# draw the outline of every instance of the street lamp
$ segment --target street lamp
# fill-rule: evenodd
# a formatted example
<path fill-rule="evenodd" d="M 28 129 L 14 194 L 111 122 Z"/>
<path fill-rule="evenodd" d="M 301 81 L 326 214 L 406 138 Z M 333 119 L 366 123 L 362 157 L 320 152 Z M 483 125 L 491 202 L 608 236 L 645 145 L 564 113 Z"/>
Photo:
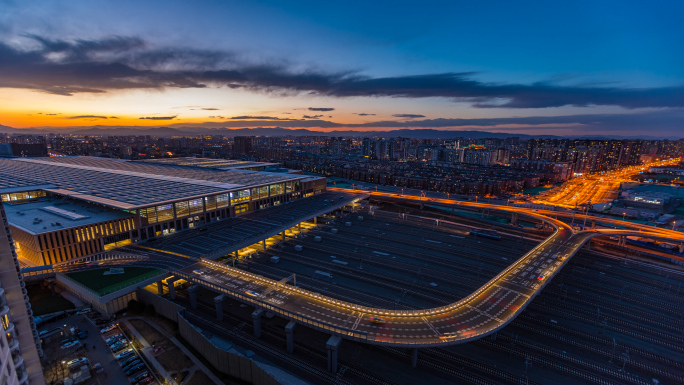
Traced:
<path fill-rule="evenodd" d="M 672 229 L 674 232 L 675 229 L 676 221 L 673 221 L 673 225 Z"/>

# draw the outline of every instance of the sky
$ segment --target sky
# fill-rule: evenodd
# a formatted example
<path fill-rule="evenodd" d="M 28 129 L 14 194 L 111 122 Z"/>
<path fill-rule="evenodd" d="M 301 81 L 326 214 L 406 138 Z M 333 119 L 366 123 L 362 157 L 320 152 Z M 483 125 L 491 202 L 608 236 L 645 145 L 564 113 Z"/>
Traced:
<path fill-rule="evenodd" d="M 0 125 L 17 128 L 59 128 L 95 126 L 246 127 L 314 128 L 322 131 L 416 129 L 465 130 L 570 136 L 591 135 L 684 137 L 684 23 L 684 1 L 584 1 L 562 2 L 536 1 L 406 1 L 173 1 L 100 1 L 27 1 L 0 0 Z"/>

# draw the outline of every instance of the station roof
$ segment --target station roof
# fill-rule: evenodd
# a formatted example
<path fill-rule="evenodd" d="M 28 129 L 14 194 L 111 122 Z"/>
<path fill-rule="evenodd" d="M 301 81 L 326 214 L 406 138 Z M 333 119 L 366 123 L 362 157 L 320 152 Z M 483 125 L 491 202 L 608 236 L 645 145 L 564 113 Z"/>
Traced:
<path fill-rule="evenodd" d="M 41 234 L 76 227 L 129 217 L 133 215 L 118 210 L 65 198 L 41 198 L 37 200 L 15 203 L 5 201 L 4 206 L 9 224 L 32 234 Z"/>
<path fill-rule="evenodd" d="M 248 173 L 228 170 L 204 169 L 200 168 L 127 161 L 115 159 L 88 157 L 63 157 L 59 158 L 24 158 L 0 159 L 0 192 L 19 191 L 22 186 L 27 191 L 38 185 L 49 185 L 54 186 L 43 190 L 121 209 L 132 209 L 181 200 L 185 198 L 192 198 L 238 190 L 244 188 L 253 187 L 304 179 L 302 175 L 262 172 L 254 172 Z"/>
<path fill-rule="evenodd" d="M 213 259 L 259 242 L 294 226 L 298 223 L 337 209 L 367 197 L 365 194 L 354 194 L 343 192 L 325 192 L 309 198 L 301 199 L 236 217 L 210 223 L 200 227 L 183 231 L 163 237 L 154 241 L 140 244 L 142 246 L 173 253 L 194 257 L 202 257 Z"/>
<path fill-rule="evenodd" d="M 206 168 L 222 170 L 240 169 L 258 167 L 268 167 L 278 165 L 278 163 L 257 162 L 232 159 L 217 159 L 205 158 L 181 157 L 179 158 L 168 158 L 148 159 L 136 161 L 142 163 L 191 167 Z"/>

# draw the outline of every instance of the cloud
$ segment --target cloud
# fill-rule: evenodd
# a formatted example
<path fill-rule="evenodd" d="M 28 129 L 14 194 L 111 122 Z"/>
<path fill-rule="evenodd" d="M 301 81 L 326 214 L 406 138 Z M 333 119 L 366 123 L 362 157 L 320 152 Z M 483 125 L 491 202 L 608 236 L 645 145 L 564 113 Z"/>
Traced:
<path fill-rule="evenodd" d="M 211 111 L 216 110 L 221 110 L 217 108 L 201 108 L 201 110 Z"/>
<path fill-rule="evenodd" d="M 117 90 L 136 89 L 192 88 L 217 87 L 239 88 L 249 91 L 280 95 L 306 94 L 333 97 L 391 97 L 414 98 L 441 97 L 460 102 L 468 102 L 478 108 L 536 108 L 603 105 L 620 106 L 629 109 L 653 107 L 684 107 L 684 85 L 677 85 L 668 87 L 630 88 L 599 84 L 570 86 L 547 82 L 525 84 L 484 82 L 475 80 L 476 74 L 469 72 L 454 72 L 382 77 L 370 77 L 353 70 L 329 72 L 310 67 L 302 70 L 300 65 L 274 59 L 266 64 L 243 61 L 245 56 L 231 52 L 193 49 L 180 47 L 158 48 L 137 37 L 114 36 L 97 40 L 55 40 L 36 35 L 25 35 L 39 44 L 39 49 L 21 50 L 0 41 L 0 87 L 32 89 L 54 94 L 68 96 L 77 93 L 103 93 Z M 311 107 L 310 111 L 331 111 L 332 109 Z"/>
<path fill-rule="evenodd" d="M 244 115 L 242 116 L 236 116 L 229 118 L 232 120 L 266 120 L 287 121 L 292 121 L 297 119 L 283 118 L 268 116 L 252 116 Z"/>
<path fill-rule="evenodd" d="M 308 110 L 312 111 L 316 111 L 323 112 L 332 111 L 336 109 L 334 108 L 319 108 L 309 107 Z"/>
<path fill-rule="evenodd" d="M 113 119 L 119 119 L 119 118 L 115 116 L 111 116 L 108 118 Z"/>
<path fill-rule="evenodd" d="M 48 114 L 44 114 L 48 116 L 54 116 L 62 114 L 60 113 L 50 113 Z"/>
<path fill-rule="evenodd" d="M 67 117 L 64 119 L 108 119 L 108 117 L 104 116 L 86 115 L 78 115 L 80 116 L 75 116 Z"/>
<path fill-rule="evenodd" d="M 317 119 L 322 117 L 325 115 L 303 115 L 302 119 Z"/>
<path fill-rule="evenodd" d="M 393 117 L 402 118 L 413 119 L 420 118 L 424 118 L 425 116 L 426 115 L 414 114 L 394 114 Z"/>
<path fill-rule="evenodd" d="M 356 114 L 360 116 L 374 116 L 377 114 L 365 113 L 354 113 L 352 114 Z"/>
<path fill-rule="evenodd" d="M 178 116 L 163 116 L 161 117 L 141 117 L 138 119 L 151 120 L 172 120 L 176 118 Z"/>

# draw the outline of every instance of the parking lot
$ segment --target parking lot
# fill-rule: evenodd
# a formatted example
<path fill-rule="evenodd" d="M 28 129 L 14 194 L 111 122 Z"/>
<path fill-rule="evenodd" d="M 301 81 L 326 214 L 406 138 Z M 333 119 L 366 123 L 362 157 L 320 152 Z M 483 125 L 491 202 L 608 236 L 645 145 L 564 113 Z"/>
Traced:
<path fill-rule="evenodd" d="M 114 356 L 130 349 L 125 337 L 115 338 L 120 341 L 118 351 L 113 352 L 107 344 L 106 340 L 122 333 L 115 323 L 113 329 L 105 333 L 100 333 L 101 329 L 111 324 L 96 325 L 96 322 L 105 322 L 95 313 L 91 314 L 76 314 L 41 325 L 38 330 L 55 333 L 43 339 L 43 347 L 48 360 L 45 365 L 45 372 L 46 382 L 50 384 L 62 384 L 66 378 L 71 378 L 75 383 L 86 384 L 141 384 L 141 379 L 143 384 L 157 384 L 153 379 L 147 380 L 142 375 L 148 371 L 142 360 L 136 360 L 137 354 L 133 352 L 129 353 L 128 362 L 133 368 L 126 374 L 121 365 L 127 359 L 117 360 Z M 62 330 L 56 333 L 56 329 Z"/>

